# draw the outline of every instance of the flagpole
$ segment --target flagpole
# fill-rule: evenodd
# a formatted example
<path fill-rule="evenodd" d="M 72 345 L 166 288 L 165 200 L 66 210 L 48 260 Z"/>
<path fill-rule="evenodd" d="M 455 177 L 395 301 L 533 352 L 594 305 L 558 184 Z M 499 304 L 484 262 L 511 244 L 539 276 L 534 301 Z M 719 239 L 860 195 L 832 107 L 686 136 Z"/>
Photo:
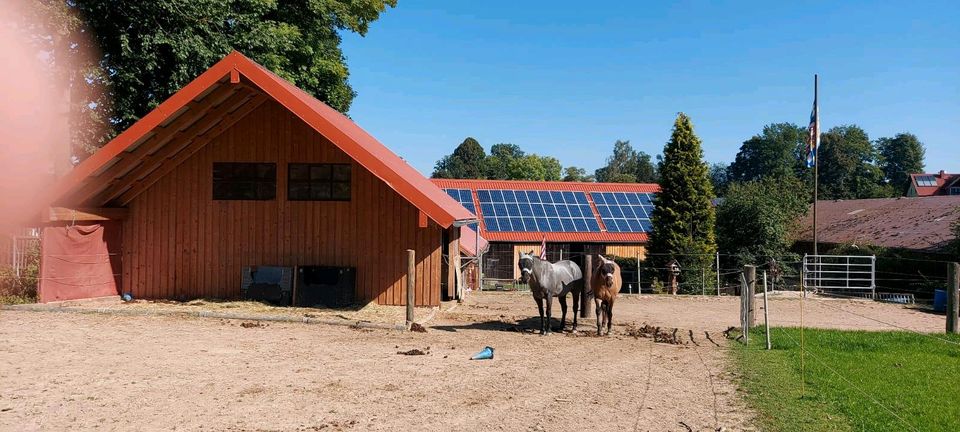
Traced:
<path fill-rule="evenodd" d="M 818 255 L 817 215 L 818 185 L 819 148 L 816 147 L 814 157 L 814 192 L 813 215 L 813 255 Z M 815 74 L 815 98 L 816 132 L 819 136 L 820 129 L 819 120 L 818 93 L 818 74 Z M 815 139 L 818 137 L 813 137 L 811 138 Z"/>

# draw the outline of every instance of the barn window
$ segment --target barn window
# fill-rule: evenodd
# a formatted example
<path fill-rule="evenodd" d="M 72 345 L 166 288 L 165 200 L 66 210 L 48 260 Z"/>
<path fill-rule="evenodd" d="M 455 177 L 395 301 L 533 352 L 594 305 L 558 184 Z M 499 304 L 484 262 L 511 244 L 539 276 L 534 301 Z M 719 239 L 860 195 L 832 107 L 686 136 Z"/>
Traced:
<path fill-rule="evenodd" d="M 351 197 L 351 164 L 318 164 L 290 163 L 288 173 L 288 200 L 295 201 L 349 201 Z"/>
<path fill-rule="evenodd" d="M 276 163 L 249 163 L 215 162 L 213 166 L 213 200 L 274 200 L 276 196 Z"/>

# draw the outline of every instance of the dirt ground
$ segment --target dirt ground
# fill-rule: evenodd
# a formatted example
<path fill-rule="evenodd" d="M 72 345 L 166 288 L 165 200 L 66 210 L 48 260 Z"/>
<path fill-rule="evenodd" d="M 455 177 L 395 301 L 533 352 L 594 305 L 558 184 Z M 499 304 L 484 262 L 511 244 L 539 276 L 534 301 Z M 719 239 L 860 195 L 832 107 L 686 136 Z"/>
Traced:
<path fill-rule="evenodd" d="M 485 293 L 471 296 L 465 304 L 447 305 L 427 323 L 428 333 L 357 329 L 340 326 L 275 323 L 163 316 L 153 317 L 14 311 L 0 311 L 0 430 L 298 430 L 470 430 L 559 431 L 602 430 L 681 431 L 750 430 L 750 414 L 743 406 L 732 377 L 726 372 L 723 329 L 736 324 L 738 300 L 725 298 L 624 297 L 617 305 L 613 337 L 592 336 L 593 319 L 582 321 L 579 335 L 559 334 L 543 337 L 533 334 L 535 307 L 527 294 Z M 826 300 L 804 302 L 805 323 L 828 327 L 879 328 L 877 323 L 852 315 L 850 311 L 921 330 L 936 331 L 943 327 L 943 317 L 879 303 Z M 627 329 L 644 322 L 657 326 L 676 327 L 685 344 L 673 345 L 630 336 Z M 770 303 L 771 317 L 788 326 L 798 313 L 797 298 L 778 298 Z M 488 344 L 496 349 L 493 361 L 471 361 L 467 359 Z M 427 355 L 398 355 L 412 348 L 427 351 Z"/>

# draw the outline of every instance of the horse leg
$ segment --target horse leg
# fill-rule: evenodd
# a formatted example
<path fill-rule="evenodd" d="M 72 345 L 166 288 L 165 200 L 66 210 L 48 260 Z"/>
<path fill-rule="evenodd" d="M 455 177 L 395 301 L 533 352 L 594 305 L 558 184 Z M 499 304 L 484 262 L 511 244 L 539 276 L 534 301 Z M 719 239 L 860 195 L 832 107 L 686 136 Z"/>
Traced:
<path fill-rule="evenodd" d="M 581 292 L 572 292 L 573 300 L 573 315 L 572 332 L 577 332 L 577 326 L 579 311 Z"/>
<path fill-rule="evenodd" d="M 546 303 L 546 313 L 545 330 L 546 334 L 550 334 L 551 332 L 552 308 L 553 298 L 552 294 L 548 293 L 547 292 L 545 301 Z"/>
<path fill-rule="evenodd" d="M 540 332 L 541 336 L 545 334 L 544 318 L 544 310 L 543 299 L 539 297 L 535 297 L 539 312 L 541 327 Z"/>
<path fill-rule="evenodd" d="M 567 302 L 566 295 L 559 295 L 558 298 L 561 308 L 562 317 L 561 318 L 561 325 L 559 329 L 559 333 L 563 333 L 565 326 L 565 322 L 567 311 Z"/>
<path fill-rule="evenodd" d="M 602 321 L 603 314 L 602 311 L 602 302 L 599 298 L 595 298 L 594 300 L 596 308 L 596 314 L 597 336 L 601 335 Z"/>
<path fill-rule="evenodd" d="M 606 316 L 607 324 L 607 334 L 609 335 L 611 330 L 612 324 L 612 316 L 613 302 L 611 301 L 606 304 L 606 309 L 607 309 L 606 313 L 607 317 Z"/>

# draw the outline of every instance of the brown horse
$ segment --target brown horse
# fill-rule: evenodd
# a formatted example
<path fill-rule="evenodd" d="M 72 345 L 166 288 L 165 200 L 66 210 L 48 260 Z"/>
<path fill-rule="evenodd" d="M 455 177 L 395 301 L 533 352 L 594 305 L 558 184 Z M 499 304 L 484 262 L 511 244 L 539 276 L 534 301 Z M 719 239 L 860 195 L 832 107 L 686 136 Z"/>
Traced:
<path fill-rule="evenodd" d="M 593 272 L 591 282 L 591 286 L 594 293 L 594 298 L 596 306 L 597 334 L 599 337 L 605 322 L 606 330 L 606 334 L 609 335 L 612 324 L 612 311 L 615 299 L 621 288 L 622 284 L 621 274 L 619 266 L 613 261 L 607 259 L 599 254 L 600 263 Z"/>

